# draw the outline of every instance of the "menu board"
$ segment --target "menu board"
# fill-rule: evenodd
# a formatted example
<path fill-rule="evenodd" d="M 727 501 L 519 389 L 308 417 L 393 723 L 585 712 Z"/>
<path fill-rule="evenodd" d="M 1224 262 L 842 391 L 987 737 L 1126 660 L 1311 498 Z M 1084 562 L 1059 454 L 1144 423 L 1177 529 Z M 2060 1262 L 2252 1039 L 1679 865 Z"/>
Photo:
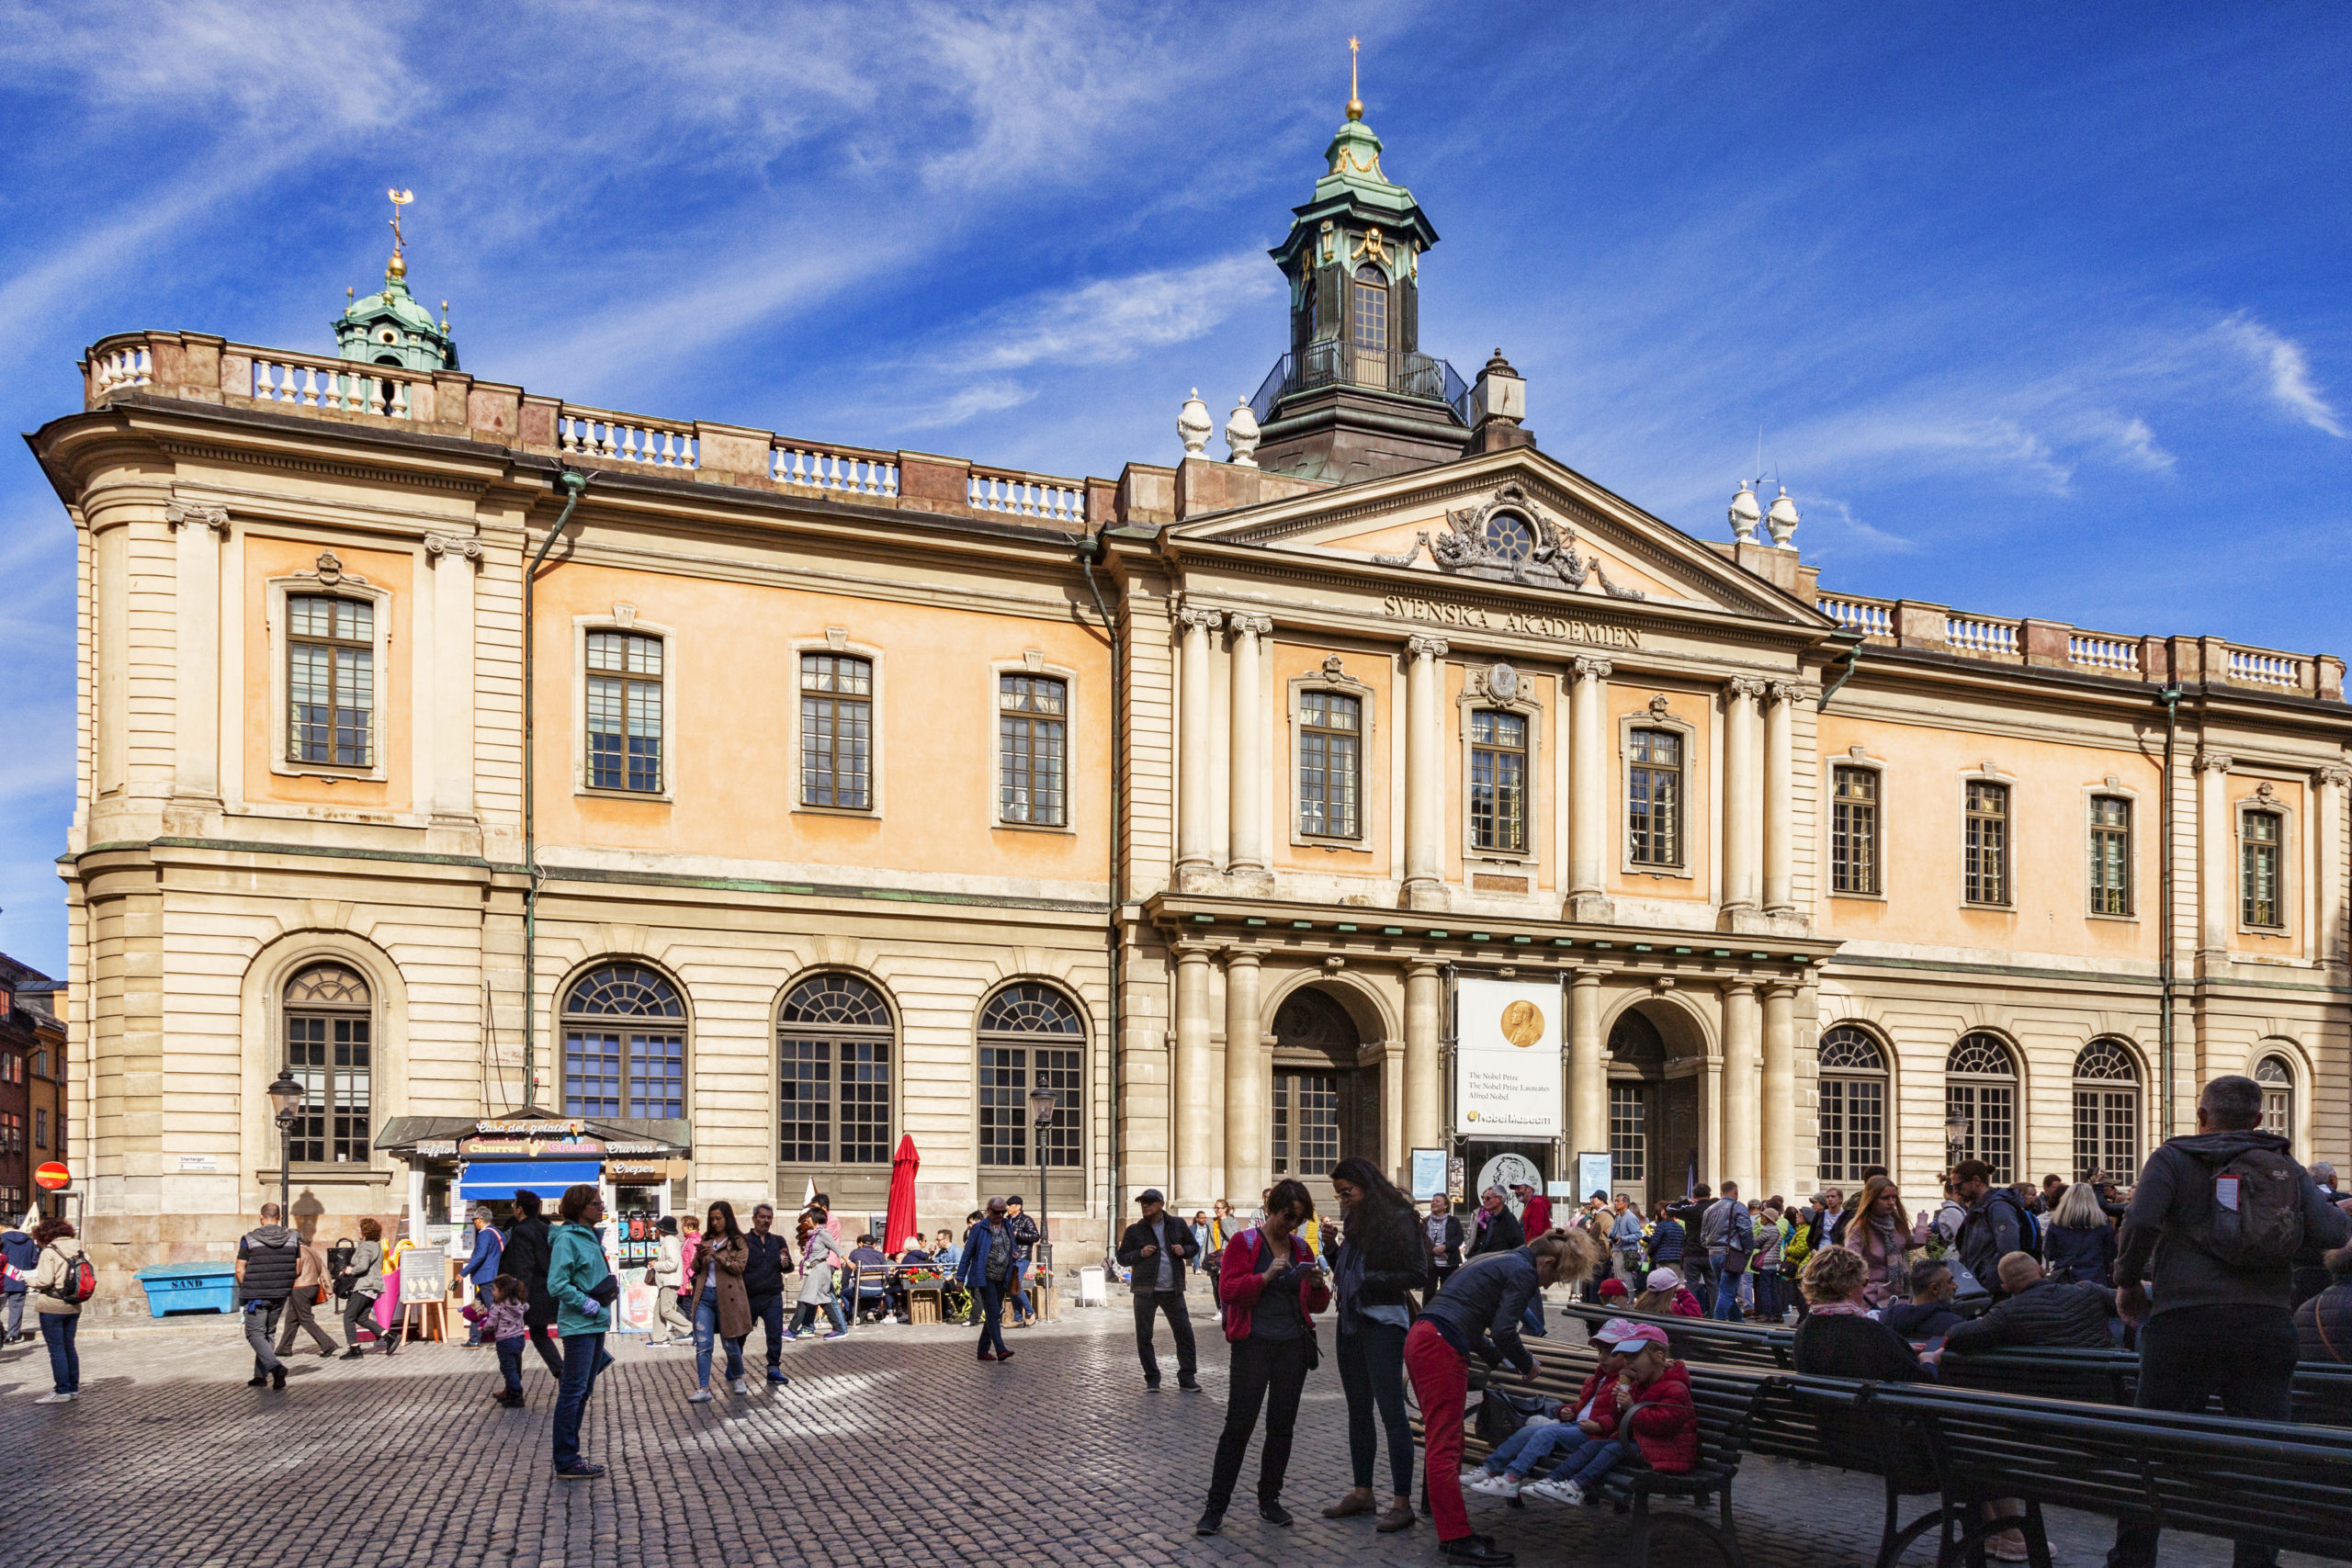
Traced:
<path fill-rule="evenodd" d="M 415 1247 L 408 1249 L 401 1256 L 400 1264 L 401 1304 L 435 1303 L 444 1300 L 447 1292 L 447 1254 L 443 1248 L 433 1247 Z"/>

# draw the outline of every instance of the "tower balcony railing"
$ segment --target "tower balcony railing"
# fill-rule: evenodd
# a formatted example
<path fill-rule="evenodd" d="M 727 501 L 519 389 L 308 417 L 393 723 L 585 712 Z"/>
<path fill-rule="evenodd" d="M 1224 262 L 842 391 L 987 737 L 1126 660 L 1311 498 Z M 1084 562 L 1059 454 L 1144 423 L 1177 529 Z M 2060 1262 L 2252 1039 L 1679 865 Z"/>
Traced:
<path fill-rule="evenodd" d="M 1262 425 L 1271 419 L 1275 405 L 1286 395 L 1336 384 L 1365 387 L 1448 406 L 1465 427 L 1471 423 L 1470 389 L 1447 360 L 1416 352 L 1398 355 L 1362 352 L 1341 339 L 1312 341 L 1302 353 L 1281 355 L 1250 403 L 1253 417 Z"/>

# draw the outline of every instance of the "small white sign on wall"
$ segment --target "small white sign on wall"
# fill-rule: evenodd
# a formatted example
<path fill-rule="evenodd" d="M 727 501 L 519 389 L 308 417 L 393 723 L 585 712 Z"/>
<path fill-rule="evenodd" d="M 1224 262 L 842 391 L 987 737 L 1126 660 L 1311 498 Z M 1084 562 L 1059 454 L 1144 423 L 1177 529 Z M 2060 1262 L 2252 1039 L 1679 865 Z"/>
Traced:
<path fill-rule="evenodd" d="M 218 1156 L 213 1155 L 194 1155 L 183 1154 L 177 1156 L 177 1170 L 182 1173 L 196 1173 L 217 1174 L 220 1168 Z"/>

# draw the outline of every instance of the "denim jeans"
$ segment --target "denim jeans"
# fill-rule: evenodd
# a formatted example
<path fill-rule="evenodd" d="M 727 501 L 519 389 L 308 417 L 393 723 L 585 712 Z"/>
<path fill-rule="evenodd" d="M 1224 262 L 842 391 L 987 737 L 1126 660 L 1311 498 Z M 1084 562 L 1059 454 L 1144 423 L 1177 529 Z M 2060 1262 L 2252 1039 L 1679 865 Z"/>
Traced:
<path fill-rule="evenodd" d="M 785 1319 L 781 1293 L 765 1293 L 749 1297 L 753 1320 L 763 1326 L 769 1371 L 772 1380 L 780 1375 Z"/>
<path fill-rule="evenodd" d="M 77 1393 L 79 1384 L 79 1362 L 74 1342 L 79 1314 L 39 1314 L 38 1320 L 48 1352 L 55 1393 Z"/>
<path fill-rule="evenodd" d="M 1487 1475 L 1510 1474 L 1523 1478 L 1534 1474 L 1555 1451 L 1581 1440 L 1583 1435 L 1574 1421 L 1553 1421 L 1526 1424 L 1498 1443 L 1482 1467 Z"/>
<path fill-rule="evenodd" d="M 553 1467 L 560 1472 L 576 1467 L 581 1463 L 580 1433 L 592 1387 L 605 1358 L 602 1332 L 564 1337 L 561 1382 L 552 1424 Z"/>
<path fill-rule="evenodd" d="M 513 1395 L 521 1393 L 521 1373 L 522 1359 L 527 1341 L 526 1336 L 517 1335 L 495 1341 L 498 1358 L 505 1392 Z"/>
<path fill-rule="evenodd" d="M 983 1281 L 978 1292 L 983 1314 L 978 1352 L 1003 1354 L 1005 1347 L 1001 1333 L 1001 1319 L 1007 1295 L 1007 1286 Z"/>
<path fill-rule="evenodd" d="M 743 1377 L 743 1337 L 725 1337 L 718 1334 L 718 1308 L 715 1294 L 707 1293 L 697 1300 L 694 1316 L 696 1371 L 698 1386 L 706 1390 L 709 1385 L 715 1339 L 723 1342 L 726 1353 L 727 1377 L 731 1382 Z"/>
<path fill-rule="evenodd" d="M 1396 1325 L 1365 1320 L 1357 1333 L 1340 1331 L 1336 1337 L 1336 1359 L 1347 1406 L 1350 1455 L 1354 1486 L 1369 1491 L 1374 1483 L 1377 1444 L 1375 1412 L 1387 1435 L 1392 1495 L 1410 1495 L 1414 1450 L 1404 1393 L 1403 1348 L 1407 1329 Z"/>
<path fill-rule="evenodd" d="M 1736 1323 L 1743 1321 L 1739 1304 L 1739 1286 L 1744 1274 L 1722 1271 L 1719 1268 L 1715 1279 L 1715 1288 L 1709 1315 L 1713 1319 Z"/>
<path fill-rule="evenodd" d="M 1574 1438 L 1561 1447 L 1559 1458 L 1545 1479 L 1573 1483 L 1582 1488 L 1589 1488 L 1602 1478 L 1613 1468 L 1625 1451 L 1626 1444 L 1620 1440 L 1590 1437 L 1572 1428 Z"/>

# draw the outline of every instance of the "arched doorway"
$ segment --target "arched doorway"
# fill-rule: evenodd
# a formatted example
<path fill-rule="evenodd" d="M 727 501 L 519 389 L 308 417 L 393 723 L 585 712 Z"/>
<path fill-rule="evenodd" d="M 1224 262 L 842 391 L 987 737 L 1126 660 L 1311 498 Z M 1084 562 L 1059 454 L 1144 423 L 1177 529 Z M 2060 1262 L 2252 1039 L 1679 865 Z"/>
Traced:
<path fill-rule="evenodd" d="M 1319 1213 L 1334 1201 L 1329 1178 L 1332 1166 L 1347 1155 L 1363 1154 L 1381 1164 L 1382 1122 L 1379 1068 L 1360 1066 L 1361 1032 L 1348 1010 L 1328 992 L 1310 987 L 1295 991 L 1281 1003 L 1274 1016 L 1271 1107 L 1270 1168 L 1273 1179 L 1303 1179 L 1316 1198 Z M 1254 1194 L 1234 1194 L 1233 1201 L 1246 1211 L 1255 1208 Z"/>
<path fill-rule="evenodd" d="M 1644 1208 L 1663 1199 L 1680 1200 L 1697 1170 L 1699 1179 L 1709 1179 L 1702 1164 L 1703 1048 L 1694 1052 L 1684 1046 L 1685 1021 L 1646 1001 L 1622 1011 L 1611 1027 L 1608 1048 L 1609 1120 L 1613 1195 L 1622 1194 Z"/>

